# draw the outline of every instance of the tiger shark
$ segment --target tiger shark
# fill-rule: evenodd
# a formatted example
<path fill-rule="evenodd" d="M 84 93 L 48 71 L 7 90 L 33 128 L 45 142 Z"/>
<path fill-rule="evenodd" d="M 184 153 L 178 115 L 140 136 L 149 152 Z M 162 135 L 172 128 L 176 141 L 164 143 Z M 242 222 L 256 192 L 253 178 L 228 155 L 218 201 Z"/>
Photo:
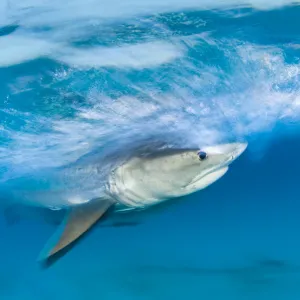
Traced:
<path fill-rule="evenodd" d="M 45 261 L 62 252 L 71 246 L 88 231 L 111 210 L 117 213 L 144 210 L 169 200 L 197 192 L 211 185 L 223 176 L 228 171 L 229 165 L 243 153 L 247 147 L 247 143 L 241 143 L 237 142 L 212 145 L 201 148 L 195 147 L 188 148 L 174 147 L 168 147 L 163 143 L 157 143 L 149 140 L 143 142 L 136 147 L 120 147 L 111 154 L 100 159 L 93 157 L 80 160 L 74 164 L 62 169 L 57 179 L 65 184 L 65 188 L 56 187 L 49 191 L 47 186 L 43 191 L 37 191 L 35 184 L 23 183 L 22 186 L 31 187 L 31 191 L 21 191 L 20 193 L 27 201 L 44 199 L 52 203 L 55 199 L 67 204 L 67 212 L 60 225 L 46 244 L 40 254 L 38 260 Z M 39 184 L 44 181 L 39 179 Z"/>
<path fill-rule="evenodd" d="M 96 222 L 102 218 L 109 208 L 113 207 L 118 212 L 126 210 L 144 209 L 167 200 L 187 195 L 203 189 L 220 179 L 228 170 L 230 164 L 240 156 L 246 149 L 248 143 L 229 143 L 205 147 L 201 149 L 193 148 L 189 149 L 171 148 L 163 148 L 151 149 L 151 152 L 138 151 L 127 157 L 118 164 L 111 168 L 107 175 L 101 197 L 96 197 L 86 202 L 76 205 L 70 207 L 62 223 L 43 249 L 38 260 L 44 260 L 49 258 L 62 250 L 74 242 L 92 227 Z M 99 165 L 95 164 L 92 168 L 89 164 L 89 172 L 101 172 Z"/>

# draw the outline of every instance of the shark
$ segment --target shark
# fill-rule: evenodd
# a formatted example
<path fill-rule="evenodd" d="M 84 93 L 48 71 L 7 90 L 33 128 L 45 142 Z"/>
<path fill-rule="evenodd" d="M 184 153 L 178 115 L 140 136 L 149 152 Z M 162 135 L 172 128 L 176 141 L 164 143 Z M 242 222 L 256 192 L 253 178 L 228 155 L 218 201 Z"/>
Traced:
<path fill-rule="evenodd" d="M 23 197 L 36 199 L 49 197 L 49 199 L 58 198 L 68 204 L 62 221 L 45 245 L 38 257 L 38 261 L 46 261 L 71 247 L 81 238 L 94 227 L 97 222 L 105 218 L 106 214 L 112 210 L 116 213 L 145 210 L 172 199 L 185 196 L 201 190 L 211 185 L 226 174 L 230 164 L 236 160 L 246 149 L 248 144 L 244 142 L 237 142 L 218 144 L 202 147 L 169 147 L 164 143 L 157 143 L 147 140 L 135 147 L 121 147 L 99 160 L 92 157 L 84 158 L 60 171 L 59 180 L 68 184 L 68 188 L 61 192 L 61 188 L 52 188 L 52 192 L 47 192 L 47 186 L 44 192 L 38 192 L 34 187 L 30 194 L 22 192 Z"/>

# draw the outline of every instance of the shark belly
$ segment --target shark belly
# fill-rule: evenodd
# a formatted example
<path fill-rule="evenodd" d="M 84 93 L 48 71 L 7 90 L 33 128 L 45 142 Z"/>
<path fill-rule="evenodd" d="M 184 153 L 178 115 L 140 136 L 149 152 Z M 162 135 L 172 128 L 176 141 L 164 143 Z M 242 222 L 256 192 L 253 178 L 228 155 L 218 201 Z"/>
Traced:
<path fill-rule="evenodd" d="M 154 196 L 144 183 L 143 177 L 137 183 L 136 180 L 128 180 L 124 181 L 122 176 L 119 174 L 113 174 L 109 180 L 109 194 L 122 206 L 134 208 L 142 208 L 154 204 L 161 202 L 162 200 Z"/>
<path fill-rule="evenodd" d="M 119 203 L 128 207 L 137 208 L 144 208 L 153 205 L 157 204 L 168 199 L 172 192 L 172 184 L 168 184 L 164 181 L 160 180 L 159 176 L 154 176 L 150 173 L 141 172 L 138 176 L 133 176 L 131 170 L 132 172 L 132 165 L 122 165 L 116 170 L 112 172 L 109 178 L 108 183 L 108 193 Z"/>
<path fill-rule="evenodd" d="M 108 194 L 118 203 L 128 207 L 137 208 L 142 209 L 165 201 L 169 199 L 179 197 L 193 192 L 192 189 L 188 190 L 185 185 L 180 188 L 174 184 L 174 177 L 169 177 L 167 173 L 162 170 L 159 173 L 150 171 L 152 169 L 145 170 L 136 160 L 130 164 L 125 164 L 119 167 L 110 174 L 107 187 Z M 184 174 L 180 174 L 180 176 L 184 176 Z"/>

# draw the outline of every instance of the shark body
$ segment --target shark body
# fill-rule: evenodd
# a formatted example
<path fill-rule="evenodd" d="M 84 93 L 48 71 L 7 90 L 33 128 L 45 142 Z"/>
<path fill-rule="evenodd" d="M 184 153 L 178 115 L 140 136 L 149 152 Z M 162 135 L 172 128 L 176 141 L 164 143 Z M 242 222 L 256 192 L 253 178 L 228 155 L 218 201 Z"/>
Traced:
<path fill-rule="evenodd" d="M 71 245 L 86 232 L 112 208 L 116 212 L 143 210 L 173 198 L 184 196 L 203 189 L 210 185 L 219 179 L 228 171 L 229 165 L 241 155 L 247 147 L 247 143 L 232 143 L 209 146 L 200 149 L 196 147 L 192 148 L 166 147 L 164 143 L 155 143 L 147 141 L 134 148 L 119 149 L 100 161 L 89 158 L 82 159 L 75 164 L 63 169 L 57 179 L 65 184 L 52 188 L 52 192 L 47 192 L 48 185 L 44 191 L 23 192 L 26 201 L 33 201 L 42 198 L 51 200 L 55 198 L 62 202 L 67 203 L 67 212 L 62 222 L 57 230 L 47 243 L 39 256 L 39 260 L 45 261 Z"/>

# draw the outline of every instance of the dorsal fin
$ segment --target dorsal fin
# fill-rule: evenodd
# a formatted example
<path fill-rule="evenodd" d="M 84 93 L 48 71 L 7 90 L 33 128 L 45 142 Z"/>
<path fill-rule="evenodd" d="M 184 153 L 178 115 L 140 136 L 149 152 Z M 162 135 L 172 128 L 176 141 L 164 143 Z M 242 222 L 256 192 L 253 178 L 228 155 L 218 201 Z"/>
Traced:
<path fill-rule="evenodd" d="M 48 259 L 55 254 L 59 252 L 72 243 L 80 237 L 86 232 L 97 222 L 114 203 L 113 200 L 104 198 L 99 198 L 77 206 L 70 208 L 65 217 L 62 223 L 52 237 L 49 239 L 44 248 L 41 252 L 38 259 L 39 261 L 43 261 Z"/>

